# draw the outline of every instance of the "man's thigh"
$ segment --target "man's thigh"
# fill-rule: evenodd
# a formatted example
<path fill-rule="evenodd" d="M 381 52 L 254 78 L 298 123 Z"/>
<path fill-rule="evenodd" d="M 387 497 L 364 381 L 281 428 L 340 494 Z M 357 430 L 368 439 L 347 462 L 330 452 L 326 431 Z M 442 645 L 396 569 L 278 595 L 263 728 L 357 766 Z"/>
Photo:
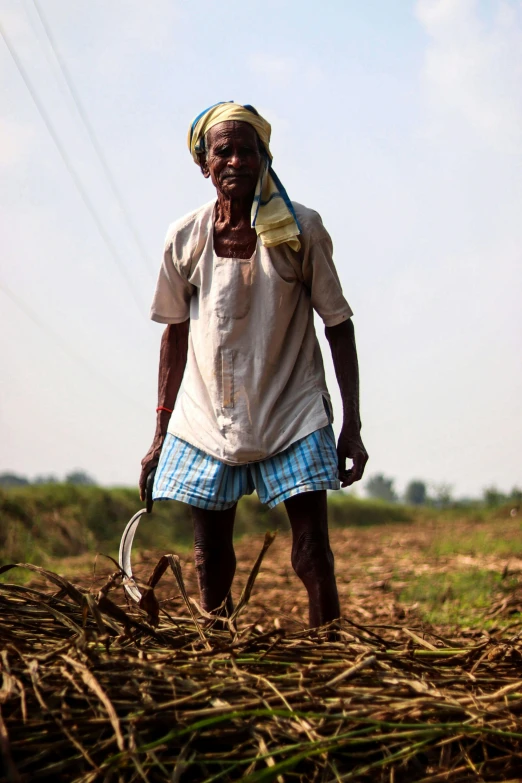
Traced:
<path fill-rule="evenodd" d="M 285 505 L 291 525 L 294 538 L 302 532 L 311 533 L 324 538 L 328 543 L 328 525 L 327 502 L 327 494 L 326 490 L 319 490 L 302 493 L 292 496 L 285 501 Z"/>

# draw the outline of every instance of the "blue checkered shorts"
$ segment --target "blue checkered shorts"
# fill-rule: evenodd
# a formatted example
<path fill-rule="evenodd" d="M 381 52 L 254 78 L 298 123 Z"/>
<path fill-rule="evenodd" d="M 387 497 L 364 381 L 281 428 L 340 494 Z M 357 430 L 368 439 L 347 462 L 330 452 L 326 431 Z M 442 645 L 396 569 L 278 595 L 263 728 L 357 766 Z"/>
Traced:
<path fill-rule="evenodd" d="M 167 432 L 156 474 L 153 491 L 154 500 L 175 499 L 200 508 L 211 510 L 222 510 L 233 506 L 242 495 L 257 491 L 260 501 L 271 508 L 290 497 L 304 492 L 340 488 L 336 447 L 332 426 L 328 425 L 295 442 L 285 450 L 265 460 L 236 466 L 228 465 Z"/>

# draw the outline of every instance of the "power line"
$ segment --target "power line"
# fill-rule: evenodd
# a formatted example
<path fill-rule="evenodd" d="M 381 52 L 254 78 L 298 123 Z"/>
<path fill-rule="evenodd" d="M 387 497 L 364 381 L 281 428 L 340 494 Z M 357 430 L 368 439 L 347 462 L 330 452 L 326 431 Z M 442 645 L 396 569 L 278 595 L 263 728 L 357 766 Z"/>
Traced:
<path fill-rule="evenodd" d="M 155 268 L 149 258 L 123 199 L 120 193 L 93 128 L 75 87 L 72 77 L 58 48 L 49 24 L 38 1 L 32 0 L 64 79 L 66 83 L 78 113 L 86 130 L 92 145 L 129 230 L 149 272 Z"/>
<path fill-rule="evenodd" d="M 130 292 L 133 299 L 140 312 L 143 313 L 142 304 L 139 296 L 134 289 L 133 283 L 126 270 L 124 262 L 122 262 L 114 245 L 103 225 L 79 177 L 73 167 L 70 159 L 62 145 L 58 135 L 53 126 L 46 111 L 23 66 L 8 38 L 2 24 L 0 22 L 0 33 L 7 47 L 24 83 L 32 98 L 41 117 L 44 122 L 81 197 L 94 222 Z"/>
<path fill-rule="evenodd" d="M 145 407 L 139 403 L 120 389 L 111 379 L 90 365 L 81 355 L 76 352 L 53 330 L 24 302 L 6 285 L 0 280 L 0 290 L 36 325 L 71 359 L 78 364 L 92 376 L 106 385 L 111 387 L 111 391 L 118 393 L 119 398 L 123 398 L 142 411 Z"/>
<path fill-rule="evenodd" d="M 59 68 L 57 63 L 50 50 L 40 23 L 33 12 L 28 6 L 30 0 L 24 0 L 24 12 L 33 32 L 39 43 L 42 51 L 55 79 L 56 83 L 60 90 L 60 92 L 67 104 L 71 103 L 71 95 L 59 73 Z"/>

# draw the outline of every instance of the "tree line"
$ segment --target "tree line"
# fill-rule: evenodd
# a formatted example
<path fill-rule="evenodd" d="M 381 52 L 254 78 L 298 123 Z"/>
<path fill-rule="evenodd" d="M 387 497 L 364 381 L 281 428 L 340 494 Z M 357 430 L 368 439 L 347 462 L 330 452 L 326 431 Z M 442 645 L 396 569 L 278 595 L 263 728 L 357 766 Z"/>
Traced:
<path fill-rule="evenodd" d="M 0 473 L 0 487 L 6 488 L 33 485 L 42 485 L 63 483 L 81 486 L 97 486 L 96 480 L 86 472 L 81 470 L 75 470 L 70 472 L 62 479 L 53 474 L 42 475 L 38 475 L 31 479 L 25 476 L 10 472 Z"/>
<path fill-rule="evenodd" d="M 394 479 L 379 472 L 368 479 L 365 486 L 366 494 L 371 498 L 393 503 L 400 502 L 410 505 L 428 505 L 440 507 L 473 503 L 478 501 L 489 507 L 493 507 L 510 504 L 515 508 L 521 507 L 522 499 L 522 490 L 516 486 L 508 493 L 504 493 L 493 486 L 488 487 L 484 489 L 481 498 L 454 498 L 452 486 L 445 483 L 428 485 L 425 481 L 418 479 L 411 480 L 407 485 L 402 495 L 397 492 L 394 485 Z"/>
<path fill-rule="evenodd" d="M 392 503 L 402 502 L 407 505 L 422 506 L 446 507 L 452 505 L 462 505 L 480 502 L 488 507 L 494 507 L 510 504 L 514 508 L 519 508 L 522 503 L 522 490 L 514 486 L 510 493 L 504 493 L 493 486 L 485 488 L 480 498 L 454 498 L 452 486 L 446 483 L 436 484 L 429 484 L 425 481 L 420 479 L 414 479 L 409 482 L 401 495 L 395 488 L 395 480 L 381 473 L 376 473 L 366 481 L 364 491 L 369 498 Z M 97 482 L 93 477 L 83 470 L 76 469 L 70 472 L 62 479 L 53 474 L 35 476 L 33 479 L 11 472 L 0 473 L 0 488 L 5 488 L 21 486 L 65 483 L 80 486 L 96 486 Z"/>

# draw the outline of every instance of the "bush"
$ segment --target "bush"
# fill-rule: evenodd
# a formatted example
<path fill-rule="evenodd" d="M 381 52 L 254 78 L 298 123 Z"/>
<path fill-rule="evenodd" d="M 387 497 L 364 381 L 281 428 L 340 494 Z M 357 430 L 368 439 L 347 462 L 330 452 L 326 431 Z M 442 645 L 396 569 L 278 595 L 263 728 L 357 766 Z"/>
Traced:
<path fill-rule="evenodd" d="M 392 502 L 388 502 L 381 500 L 361 500 L 341 492 L 330 493 L 329 500 L 329 522 L 332 527 L 350 526 L 361 527 L 391 523 L 401 523 L 413 521 L 413 511 L 405 506 Z"/>
<path fill-rule="evenodd" d="M 93 486 L 66 484 L 51 484 L 12 487 L 0 490 L 0 563 L 26 561 L 44 564 L 46 559 L 95 552 L 116 555 L 124 528 L 133 514 L 143 506 L 136 489 L 121 488 L 109 489 Z M 329 493 L 329 519 L 332 527 L 365 526 L 418 522 L 428 519 L 466 516 L 467 521 L 479 521 L 486 513 L 509 515 L 509 510 L 497 509 L 489 513 L 482 507 L 438 509 L 408 506 L 377 500 L 362 500 L 340 491 Z M 187 505 L 174 501 L 155 502 L 152 515 L 143 517 L 136 536 L 136 543 L 139 548 L 174 553 L 191 547 L 193 536 L 190 509 Z M 255 494 L 243 498 L 238 505 L 235 530 L 237 537 L 272 530 L 286 531 L 290 528 L 283 504 L 271 511 L 261 504 Z"/>

